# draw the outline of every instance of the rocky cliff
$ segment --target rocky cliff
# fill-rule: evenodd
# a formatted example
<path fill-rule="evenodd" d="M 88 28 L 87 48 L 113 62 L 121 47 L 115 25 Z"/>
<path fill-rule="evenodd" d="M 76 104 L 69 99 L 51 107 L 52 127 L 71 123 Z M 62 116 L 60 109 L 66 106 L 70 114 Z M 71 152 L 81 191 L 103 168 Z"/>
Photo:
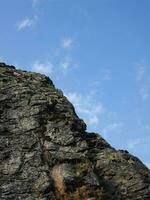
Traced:
<path fill-rule="evenodd" d="M 117 151 L 108 144 L 100 135 L 93 133 L 87 133 L 85 124 L 76 114 L 74 108 L 60 90 L 56 89 L 51 80 L 47 77 L 40 74 L 17 70 L 13 67 L 0 62 L 0 200 L 150 200 L 150 171 L 142 163 L 139 159 L 131 155 L 126 151 L 121 150 Z"/>

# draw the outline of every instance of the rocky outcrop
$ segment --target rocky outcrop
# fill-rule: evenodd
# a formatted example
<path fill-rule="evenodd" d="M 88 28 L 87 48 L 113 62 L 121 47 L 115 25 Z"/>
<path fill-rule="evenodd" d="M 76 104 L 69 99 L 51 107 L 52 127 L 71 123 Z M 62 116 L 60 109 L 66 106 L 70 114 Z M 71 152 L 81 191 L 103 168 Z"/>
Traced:
<path fill-rule="evenodd" d="M 126 151 L 121 150 L 117 151 L 108 144 L 100 135 L 93 133 L 87 133 L 85 124 L 76 114 L 74 108 L 61 91 L 55 88 L 52 81 L 47 77 L 40 74 L 17 70 L 13 66 L 9 66 L 0 62 L 0 200 L 150 200 L 150 171 L 142 163 L 139 159 L 131 155 Z"/>

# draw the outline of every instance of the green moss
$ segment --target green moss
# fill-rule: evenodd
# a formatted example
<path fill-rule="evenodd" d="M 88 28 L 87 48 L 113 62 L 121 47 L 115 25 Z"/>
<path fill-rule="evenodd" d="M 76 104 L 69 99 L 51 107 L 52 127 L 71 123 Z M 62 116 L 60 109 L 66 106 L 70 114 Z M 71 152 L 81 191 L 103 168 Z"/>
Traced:
<path fill-rule="evenodd" d="M 129 164 L 135 164 L 135 162 L 131 157 L 128 161 Z"/>
<path fill-rule="evenodd" d="M 6 68 L 0 67 L 0 73 L 4 73 L 6 70 Z"/>
<path fill-rule="evenodd" d="M 92 164 L 90 160 L 86 159 L 83 163 L 83 161 L 79 163 L 76 164 L 76 172 L 77 176 L 79 176 L 86 172 L 88 169 L 92 167 Z"/>
<path fill-rule="evenodd" d="M 120 154 L 119 152 L 111 152 L 108 156 L 108 160 L 111 161 L 117 161 L 117 162 L 121 159 Z"/>

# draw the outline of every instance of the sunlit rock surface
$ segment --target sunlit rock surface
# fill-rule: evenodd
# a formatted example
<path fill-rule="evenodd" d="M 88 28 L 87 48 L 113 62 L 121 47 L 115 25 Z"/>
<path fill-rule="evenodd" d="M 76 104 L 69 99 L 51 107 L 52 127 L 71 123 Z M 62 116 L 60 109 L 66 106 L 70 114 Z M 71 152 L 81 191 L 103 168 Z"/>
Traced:
<path fill-rule="evenodd" d="M 47 77 L 40 74 L 17 70 L 13 67 L 0 62 L 0 200 L 150 200 L 150 171 L 144 166 L 140 160 L 123 150 L 117 151 L 108 144 L 100 135 L 93 133 L 87 133 L 84 121 L 78 118 L 72 105 L 67 99 L 60 90 L 56 89 L 51 80 Z"/>

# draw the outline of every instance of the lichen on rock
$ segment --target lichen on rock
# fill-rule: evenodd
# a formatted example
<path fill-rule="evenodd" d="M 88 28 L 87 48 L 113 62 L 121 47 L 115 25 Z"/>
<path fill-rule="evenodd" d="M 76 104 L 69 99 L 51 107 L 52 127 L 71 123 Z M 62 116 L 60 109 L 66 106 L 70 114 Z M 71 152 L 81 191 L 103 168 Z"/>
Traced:
<path fill-rule="evenodd" d="M 38 73 L 28 72 L 20 70 L 16 70 L 14 66 L 10 66 L 0 62 L 0 200 L 94 200 L 150 200 L 150 172 L 139 159 L 131 155 L 126 151 L 121 150 L 117 151 L 106 142 L 99 134 L 86 132 L 86 125 L 83 120 L 79 119 L 72 104 L 67 99 L 60 90 L 56 89 L 52 81 L 47 77 Z"/>

